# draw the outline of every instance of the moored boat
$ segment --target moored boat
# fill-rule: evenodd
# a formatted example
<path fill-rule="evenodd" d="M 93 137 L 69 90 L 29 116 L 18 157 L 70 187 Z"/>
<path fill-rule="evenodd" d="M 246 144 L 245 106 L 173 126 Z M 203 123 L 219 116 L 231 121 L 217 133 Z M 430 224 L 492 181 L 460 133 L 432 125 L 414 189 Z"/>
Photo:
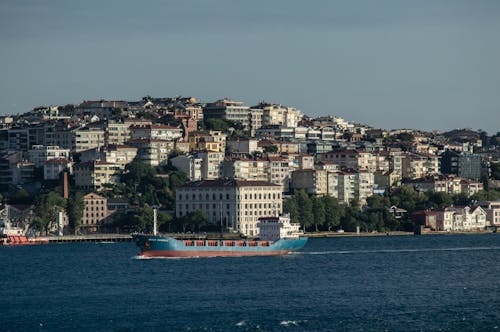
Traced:
<path fill-rule="evenodd" d="M 247 239 L 177 239 L 173 237 L 154 234 L 152 235 L 140 234 L 134 235 L 134 239 L 141 251 L 139 255 L 143 257 L 207 257 L 230 256 L 261 256 L 282 255 L 299 250 L 304 247 L 308 240 L 299 229 L 299 224 L 291 223 L 288 216 L 283 216 L 279 217 L 269 217 L 261 218 L 258 225 L 260 232 L 259 240 Z"/>
<path fill-rule="evenodd" d="M 5 220 L 1 219 L 0 222 L 0 246 L 11 246 L 28 245 L 32 245 L 45 244 L 49 241 L 45 239 L 40 239 L 30 238 L 24 235 L 21 228 L 11 226 L 11 224 Z"/>

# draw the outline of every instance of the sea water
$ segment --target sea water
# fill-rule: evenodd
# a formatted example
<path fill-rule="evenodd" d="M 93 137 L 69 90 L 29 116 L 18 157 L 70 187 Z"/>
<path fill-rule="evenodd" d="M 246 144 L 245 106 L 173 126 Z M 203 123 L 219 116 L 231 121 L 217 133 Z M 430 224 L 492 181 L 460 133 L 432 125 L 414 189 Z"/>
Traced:
<path fill-rule="evenodd" d="M 25 247 L 0 247 L 0 331 L 465 331 L 469 330 L 500 331 L 500 234 L 483 235 L 346 237 L 311 239 L 301 252 L 275 257 L 241 257 L 174 259 L 137 259 L 137 249 L 133 243 L 97 243 L 59 244 Z"/>

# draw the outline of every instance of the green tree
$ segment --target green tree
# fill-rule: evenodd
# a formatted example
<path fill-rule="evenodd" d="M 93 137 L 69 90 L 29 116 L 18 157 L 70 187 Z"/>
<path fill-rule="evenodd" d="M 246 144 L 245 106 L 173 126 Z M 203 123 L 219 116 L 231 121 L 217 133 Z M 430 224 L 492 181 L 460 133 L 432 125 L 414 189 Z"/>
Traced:
<path fill-rule="evenodd" d="M 453 195 L 452 200 L 453 200 L 453 204 L 459 206 L 466 206 L 471 204 L 471 199 L 465 193 L 461 193 L 459 194 Z"/>
<path fill-rule="evenodd" d="M 470 197 L 471 200 L 482 201 L 487 201 L 491 200 L 492 201 L 496 200 L 500 200 L 500 191 L 494 190 L 487 190 L 489 191 L 482 190 L 484 191 L 479 191 L 479 192 L 475 194 Z"/>
<path fill-rule="evenodd" d="M 313 206 L 312 202 L 308 194 L 304 190 L 300 190 L 296 193 L 297 197 L 297 201 L 299 210 L 300 222 L 304 230 L 306 230 L 314 223 Z"/>
<path fill-rule="evenodd" d="M 330 232 L 334 228 L 339 227 L 341 218 L 344 216 L 344 208 L 339 205 L 338 201 L 335 197 L 329 196 L 325 196 L 321 198 L 323 201 L 325 209 L 325 226 Z"/>
<path fill-rule="evenodd" d="M 315 231 L 317 232 L 319 231 L 319 227 L 325 225 L 326 223 L 326 214 L 324 202 L 321 197 L 317 197 L 313 196 L 312 198 L 313 214 Z"/>
<path fill-rule="evenodd" d="M 297 199 L 297 198 L 294 194 L 294 196 L 284 199 L 283 206 L 283 212 L 288 214 L 289 212 L 291 221 L 295 223 L 299 223 L 300 221 L 299 209 Z"/>
<path fill-rule="evenodd" d="M 263 152 L 266 153 L 271 153 L 271 154 L 279 152 L 278 151 L 278 147 L 275 145 L 268 145 L 270 146 L 266 146 L 263 148 Z"/>
<path fill-rule="evenodd" d="M 414 190 L 413 188 L 405 186 L 401 186 L 392 191 L 389 198 L 390 198 L 391 206 L 393 205 L 405 209 L 410 214 L 417 210 L 417 209 L 421 208 L 422 204 L 425 200 L 425 197 Z"/>
<path fill-rule="evenodd" d="M 208 219 L 204 212 L 200 210 L 196 210 L 196 211 L 188 213 L 180 218 L 177 218 L 176 223 L 177 227 L 184 233 L 188 230 L 193 231 L 199 231 L 208 225 Z"/>
<path fill-rule="evenodd" d="M 18 190 L 9 198 L 9 203 L 12 204 L 30 204 L 33 202 L 33 198 L 29 193 L 28 191 L 23 188 L 22 188 Z"/>
<path fill-rule="evenodd" d="M 427 208 L 441 208 L 449 206 L 453 204 L 453 200 L 451 196 L 448 194 L 444 192 L 426 191 L 425 195 L 427 199 Z"/>
<path fill-rule="evenodd" d="M 500 163 L 496 162 L 498 163 L 491 163 L 490 167 L 491 169 L 491 175 L 492 179 L 496 180 L 500 180 Z"/>
<path fill-rule="evenodd" d="M 43 228 L 47 236 L 57 223 L 58 213 L 66 208 L 66 200 L 56 192 L 51 191 L 51 192 L 44 194 L 40 195 L 36 200 L 35 206 L 36 216 L 36 221 L 35 225 L 37 229 Z"/>
<path fill-rule="evenodd" d="M 83 216 L 83 213 L 85 206 L 83 198 L 83 194 L 80 192 L 75 192 L 70 198 L 67 202 L 67 213 L 69 221 L 69 225 L 72 231 L 75 235 L 77 233 L 81 224 L 81 220 Z"/>

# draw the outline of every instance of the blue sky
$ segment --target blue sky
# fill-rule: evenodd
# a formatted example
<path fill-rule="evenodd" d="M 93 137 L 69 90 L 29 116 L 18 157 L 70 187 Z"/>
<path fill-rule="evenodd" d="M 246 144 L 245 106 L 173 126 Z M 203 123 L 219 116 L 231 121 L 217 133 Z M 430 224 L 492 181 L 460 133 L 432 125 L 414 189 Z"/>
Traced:
<path fill-rule="evenodd" d="M 500 1 L 472 0 L 431 0 L 271 1 L 204 0 L 194 1 L 123 1 L 2 0 L 0 6 L 0 114 L 23 113 L 37 106 L 73 103 L 94 99 L 136 100 L 148 94 L 154 96 L 194 96 L 203 101 L 227 97 L 252 105 L 260 100 L 295 106 L 310 116 L 337 115 L 350 120 L 384 128 L 448 129 L 470 127 L 496 133 L 500 128 Z"/>

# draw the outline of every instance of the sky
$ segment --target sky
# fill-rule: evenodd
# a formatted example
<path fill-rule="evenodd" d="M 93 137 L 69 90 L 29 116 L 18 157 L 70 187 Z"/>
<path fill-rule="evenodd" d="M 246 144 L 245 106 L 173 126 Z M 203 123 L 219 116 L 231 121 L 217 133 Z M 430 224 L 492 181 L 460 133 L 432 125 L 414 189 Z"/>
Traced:
<path fill-rule="evenodd" d="M 386 129 L 409 128 L 428 130 L 447 130 L 455 128 L 483 129 L 492 134 L 500 131 L 500 0 L 350 0 L 341 1 L 251 0 L 160 0 L 94 0 L 78 1 L 56 0 L 0 0 L 0 114 L 22 113 L 43 105 L 60 105 L 98 99 L 137 100 L 149 94 L 154 97 L 193 96 L 204 103 L 225 97 L 243 101 L 250 107 L 262 100 L 296 107 L 309 116 L 336 115 L 351 121 Z"/>

